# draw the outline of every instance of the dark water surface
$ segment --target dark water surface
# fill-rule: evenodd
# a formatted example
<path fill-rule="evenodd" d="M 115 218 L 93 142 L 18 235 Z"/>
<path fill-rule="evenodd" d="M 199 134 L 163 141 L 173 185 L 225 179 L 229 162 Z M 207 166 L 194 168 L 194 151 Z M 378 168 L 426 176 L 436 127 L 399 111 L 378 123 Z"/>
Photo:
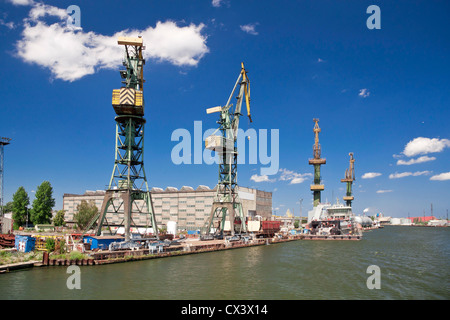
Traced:
<path fill-rule="evenodd" d="M 450 299 L 450 228 L 439 228 L 388 226 L 382 229 L 365 232 L 362 241 L 295 241 L 287 243 L 151 260 L 99 266 L 81 266 L 81 289 L 68 289 L 66 283 L 68 278 L 67 267 L 40 267 L 0 275 L 0 299 L 174 299 L 189 300 L 212 299 L 266 300 L 295 299 L 436 299 L 445 300 Z M 370 275 L 366 269 L 371 265 L 379 266 L 381 289 L 368 289 L 366 282 Z"/>

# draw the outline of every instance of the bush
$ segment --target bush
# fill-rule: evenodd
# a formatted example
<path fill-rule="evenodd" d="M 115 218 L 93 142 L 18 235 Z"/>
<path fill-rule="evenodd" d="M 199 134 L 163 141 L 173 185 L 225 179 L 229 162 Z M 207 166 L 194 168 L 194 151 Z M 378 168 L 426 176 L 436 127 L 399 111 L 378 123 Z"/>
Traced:
<path fill-rule="evenodd" d="M 46 248 L 48 253 L 50 253 L 54 251 L 55 251 L 55 240 L 52 238 L 47 238 L 46 241 Z"/>

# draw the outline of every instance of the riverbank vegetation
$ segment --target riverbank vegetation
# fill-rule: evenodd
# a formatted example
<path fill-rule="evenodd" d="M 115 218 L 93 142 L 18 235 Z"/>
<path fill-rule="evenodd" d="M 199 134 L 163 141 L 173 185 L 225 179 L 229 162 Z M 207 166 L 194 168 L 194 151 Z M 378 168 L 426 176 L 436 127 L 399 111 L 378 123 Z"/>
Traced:
<path fill-rule="evenodd" d="M 9 251 L 3 250 L 5 251 L 0 251 L 0 265 L 12 264 L 16 263 L 32 261 L 42 261 L 42 259 L 43 253 L 39 251 L 34 251 L 26 253 L 11 250 Z"/>

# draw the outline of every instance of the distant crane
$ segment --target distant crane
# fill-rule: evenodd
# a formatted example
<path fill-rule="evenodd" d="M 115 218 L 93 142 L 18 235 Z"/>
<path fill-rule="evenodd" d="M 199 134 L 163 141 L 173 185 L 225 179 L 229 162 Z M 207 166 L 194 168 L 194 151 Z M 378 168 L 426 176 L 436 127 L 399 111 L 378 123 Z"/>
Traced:
<path fill-rule="evenodd" d="M 3 196 L 4 196 L 3 192 L 4 174 L 4 146 L 10 144 L 11 138 L 1 137 L 0 138 L 0 216 L 3 216 L 4 212 L 3 213 L 4 200 Z"/>
<path fill-rule="evenodd" d="M 205 148 L 217 152 L 219 159 L 219 176 L 216 193 L 211 210 L 210 215 L 206 222 L 204 233 L 209 235 L 214 222 L 218 220 L 217 233 L 223 234 L 226 218 L 228 213 L 232 235 L 235 235 L 235 223 L 240 225 L 239 232 L 245 232 L 246 228 L 242 205 L 239 198 L 237 180 L 237 158 L 238 154 L 237 145 L 237 137 L 242 104 L 245 99 L 249 120 L 252 122 L 250 111 L 250 81 L 248 77 L 243 63 L 241 63 L 241 70 L 234 87 L 225 106 L 219 106 L 207 109 L 207 114 L 216 112 L 220 112 L 220 117 L 217 123 L 221 126 L 215 131 L 221 130 L 221 135 L 212 135 L 206 138 L 205 143 Z M 240 87 L 236 105 L 234 112 L 231 110 L 232 104 L 230 103 L 238 84 Z M 234 218 L 236 210 L 239 216 Z"/>
<path fill-rule="evenodd" d="M 326 159 L 321 158 L 321 147 L 319 143 L 319 133 L 321 130 L 318 124 L 319 120 L 318 118 L 314 118 L 315 125 L 313 129 L 315 136 L 315 143 L 313 146 L 313 159 L 310 159 L 309 162 L 310 165 L 314 165 L 314 184 L 310 185 L 310 189 L 313 193 L 314 200 L 313 205 L 315 208 L 321 201 L 321 193 L 324 189 L 324 185 L 321 185 L 321 178 L 320 167 L 322 164 L 326 164 Z"/>
<path fill-rule="evenodd" d="M 343 199 L 346 203 L 346 205 L 351 207 L 354 198 L 352 194 L 352 184 L 355 179 L 355 175 L 354 164 L 355 160 L 353 156 L 353 152 L 349 153 L 350 158 L 349 162 L 349 168 L 347 169 L 346 170 L 344 179 L 341 179 L 341 182 L 343 182 L 347 183 L 347 187 L 346 196 L 343 197 Z"/>

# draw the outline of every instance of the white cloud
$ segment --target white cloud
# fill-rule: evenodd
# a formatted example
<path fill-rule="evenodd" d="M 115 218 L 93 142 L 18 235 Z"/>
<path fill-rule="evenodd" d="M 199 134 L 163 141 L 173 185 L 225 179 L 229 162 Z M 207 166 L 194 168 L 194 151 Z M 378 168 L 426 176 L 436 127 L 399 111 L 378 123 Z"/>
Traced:
<path fill-rule="evenodd" d="M 318 58 L 317 62 L 319 63 L 324 62 L 324 60 L 320 58 Z"/>
<path fill-rule="evenodd" d="M 133 37 L 142 36 L 146 47 L 144 58 L 159 61 L 166 61 L 177 66 L 196 66 L 200 60 L 209 50 L 206 44 L 206 36 L 202 34 L 204 24 L 184 26 L 180 27 L 174 21 L 157 22 L 155 27 L 150 26 L 142 30 L 133 30 L 127 29 L 110 36 L 101 35 L 91 31 L 86 32 L 81 29 L 65 25 L 68 17 L 65 9 L 61 9 L 40 3 L 36 3 L 30 11 L 28 18 L 24 20 L 24 28 L 21 39 L 16 44 L 17 54 L 23 61 L 36 64 L 50 70 L 54 78 L 69 81 L 74 81 L 93 73 L 103 68 L 116 69 L 121 65 L 124 47 L 117 45 L 117 39 L 120 35 Z M 47 16 L 57 17 L 60 21 L 49 25 L 43 20 Z"/>
<path fill-rule="evenodd" d="M 442 139 L 434 138 L 433 139 L 422 137 L 418 137 L 408 142 L 404 149 L 403 154 L 408 157 L 415 156 L 421 154 L 425 154 L 439 152 L 443 151 L 446 147 L 450 147 L 450 140 L 446 139 Z"/>
<path fill-rule="evenodd" d="M 6 26 L 9 29 L 14 29 L 15 27 L 15 26 L 14 22 L 7 22 L 3 19 L 0 18 L 0 25 Z"/>
<path fill-rule="evenodd" d="M 436 160 L 436 158 L 434 157 L 422 156 L 416 159 L 411 159 L 407 161 L 401 159 L 397 161 L 397 165 L 409 165 L 421 163 Z"/>
<path fill-rule="evenodd" d="M 450 180 L 450 172 L 447 172 L 443 173 L 430 177 L 430 181 L 431 180 L 441 181 Z"/>
<path fill-rule="evenodd" d="M 258 33 L 255 29 L 256 25 L 260 24 L 258 23 L 250 23 L 252 24 L 240 25 L 241 30 L 249 34 L 254 35 L 258 35 Z"/>
<path fill-rule="evenodd" d="M 431 173 L 430 171 L 419 171 L 412 173 L 413 172 L 408 172 L 398 173 L 390 174 L 389 177 L 390 179 L 394 179 L 401 178 L 409 176 L 414 176 L 427 175 Z"/>
<path fill-rule="evenodd" d="M 368 89 L 364 88 L 365 89 L 360 89 L 359 96 L 360 96 L 364 98 L 368 97 L 370 95 L 370 91 L 369 93 Z"/>
<path fill-rule="evenodd" d="M 302 173 L 297 173 L 293 171 L 281 168 L 279 171 L 281 174 L 279 180 L 282 181 L 290 181 L 290 184 L 298 184 L 304 182 L 307 178 L 312 176 L 312 174 L 310 173 L 300 174 Z"/>
<path fill-rule="evenodd" d="M 224 0 L 212 0 L 212 6 L 215 7 L 220 7 L 223 1 Z"/>
<path fill-rule="evenodd" d="M 376 193 L 383 194 L 381 193 L 386 193 L 393 192 L 393 190 L 377 190 Z"/>
<path fill-rule="evenodd" d="M 250 180 L 260 183 L 258 182 L 273 182 L 276 180 L 274 179 L 269 179 L 267 175 L 259 175 L 255 174 L 251 176 Z"/>
<path fill-rule="evenodd" d="M 31 5 L 35 3 L 33 0 L 7 0 L 14 5 Z"/>
<path fill-rule="evenodd" d="M 366 173 L 362 175 L 362 179 L 369 179 L 377 177 L 382 175 L 381 173 L 373 172 L 369 172 L 367 173 Z"/>

